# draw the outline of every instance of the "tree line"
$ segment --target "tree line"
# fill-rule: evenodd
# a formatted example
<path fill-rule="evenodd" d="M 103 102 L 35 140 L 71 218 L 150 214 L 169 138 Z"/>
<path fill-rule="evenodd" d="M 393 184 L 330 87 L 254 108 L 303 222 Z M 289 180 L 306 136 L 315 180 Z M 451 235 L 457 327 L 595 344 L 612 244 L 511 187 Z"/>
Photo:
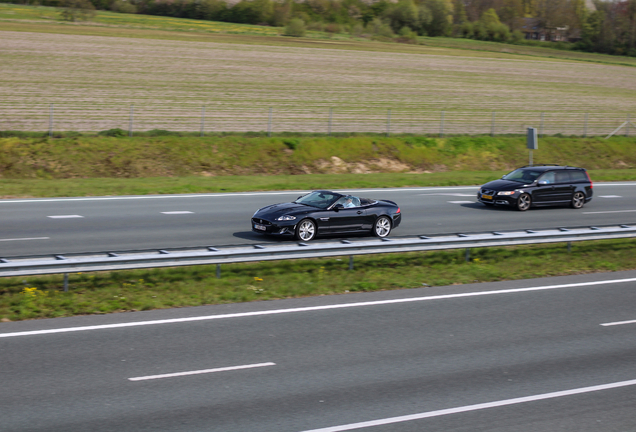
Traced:
<path fill-rule="evenodd" d="M 529 43 L 526 39 L 532 28 L 548 31 L 558 29 L 565 43 L 559 43 L 557 47 L 561 48 L 620 55 L 636 56 L 636 0 L 392 0 L 240 0 L 234 3 L 223 0 L 8 0 L 13 3 L 38 2 L 43 5 L 63 7 L 69 10 L 85 8 L 121 12 L 238 23 L 287 27 L 286 34 L 300 36 L 308 29 L 335 33 L 348 32 L 352 34 L 382 39 L 400 37 L 405 41 L 416 42 L 418 36 L 432 36 L 458 37 L 500 42 Z M 76 14 L 66 12 L 75 20 Z"/>

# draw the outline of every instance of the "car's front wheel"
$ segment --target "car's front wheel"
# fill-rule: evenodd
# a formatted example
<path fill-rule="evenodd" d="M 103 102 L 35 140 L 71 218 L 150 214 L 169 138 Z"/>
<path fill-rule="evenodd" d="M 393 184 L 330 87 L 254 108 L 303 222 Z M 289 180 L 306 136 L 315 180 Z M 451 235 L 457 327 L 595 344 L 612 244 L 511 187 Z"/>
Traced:
<path fill-rule="evenodd" d="M 309 241 L 315 238 L 316 234 L 316 224 L 312 220 L 308 219 L 304 219 L 297 225 L 296 230 L 296 239 L 302 241 Z"/>
<path fill-rule="evenodd" d="M 390 233 L 392 228 L 390 219 L 386 216 L 380 216 L 375 222 L 373 228 L 373 234 L 378 237 L 382 238 L 387 237 Z"/>
<path fill-rule="evenodd" d="M 585 195 L 581 192 L 576 192 L 573 196 L 571 203 L 571 207 L 575 209 L 579 209 L 582 208 L 585 202 Z"/>
<path fill-rule="evenodd" d="M 525 211 L 529 209 L 531 207 L 532 199 L 530 195 L 526 193 L 522 193 L 518 198 L 517 200 L 516 207 L 519 211 Z"/>

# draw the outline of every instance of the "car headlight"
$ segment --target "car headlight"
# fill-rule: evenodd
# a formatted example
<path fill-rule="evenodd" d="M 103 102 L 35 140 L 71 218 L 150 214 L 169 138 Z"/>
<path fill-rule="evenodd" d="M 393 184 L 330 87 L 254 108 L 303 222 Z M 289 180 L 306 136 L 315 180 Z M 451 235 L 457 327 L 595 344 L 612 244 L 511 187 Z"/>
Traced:
<path fill-rule="evenodd" d="M 516 193 L 516 191 L 501 191 L 496 194 L 498 195 L 512 195 Z"/>
<path fill-rule="evenodd" d="M 280 221 L 287 221 L 294 220 L 297 218 L 294 216 L 288 215 L 284 215 L 279 217 L 275 220 Z"/>

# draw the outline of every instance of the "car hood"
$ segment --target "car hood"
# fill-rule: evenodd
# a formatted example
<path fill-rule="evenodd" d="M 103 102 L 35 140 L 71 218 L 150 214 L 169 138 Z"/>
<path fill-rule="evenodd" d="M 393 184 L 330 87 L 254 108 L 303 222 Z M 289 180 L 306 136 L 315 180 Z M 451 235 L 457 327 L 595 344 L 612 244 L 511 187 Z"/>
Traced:
<path fill-rule="evenodd" d="M 264 207 L 258 210 L 254 216 L 257 217 L 267 219 L 272 218 L 276 218 L 283 215 L 295 215 L 305 213 L 312 211 L 319 210 L 313 207 L 301 204 L 291 203 L 281 203 Z"/>
<path fill-rule="evenodd" d="M 498 191 L 502 191 L 513 190 L 523 187 L 529 186 L 530 185 L 519 182 L 508 180 L 502 179 L 498 179 L 500 180 L 495 180 L 482 185 L 481 189 L 490 189 Z"/>

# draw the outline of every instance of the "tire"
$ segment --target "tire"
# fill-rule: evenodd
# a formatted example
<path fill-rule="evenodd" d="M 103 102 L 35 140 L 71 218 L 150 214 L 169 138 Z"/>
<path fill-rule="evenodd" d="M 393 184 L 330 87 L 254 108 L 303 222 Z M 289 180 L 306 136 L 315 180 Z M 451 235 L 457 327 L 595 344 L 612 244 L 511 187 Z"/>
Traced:
<path fill-rule="evenodd" d="M 316 224 L 310 219 L 302 219 L 297 225 L 295 235 L 296 239 L 300 241 L 310 241 L 314 239 L 316 235 Z"/>
<path fill-rule="evenodd" d="M 572 198 L 571 205 L 571 207 L 575 209 L 579 209 L 583 207 L 585 203 L 585 194 L 581 192 L 575 192 Z"/>
<path fill-rule="evenodd" d="M 390 234 L 392 227 L 391 220 L 386 216 L 381 216 L 374 222 L 372 234 L 376 236 L 382 238 L 386 237 Z"/>
<path fill-rule="evenodd" d="M 526 211 L 530 208 L 532 203 L 532 199 L 530 195 L 526 193 L 523 193 L 518 197 L 516 205 L 517 210 L 522 211 Z"/>

